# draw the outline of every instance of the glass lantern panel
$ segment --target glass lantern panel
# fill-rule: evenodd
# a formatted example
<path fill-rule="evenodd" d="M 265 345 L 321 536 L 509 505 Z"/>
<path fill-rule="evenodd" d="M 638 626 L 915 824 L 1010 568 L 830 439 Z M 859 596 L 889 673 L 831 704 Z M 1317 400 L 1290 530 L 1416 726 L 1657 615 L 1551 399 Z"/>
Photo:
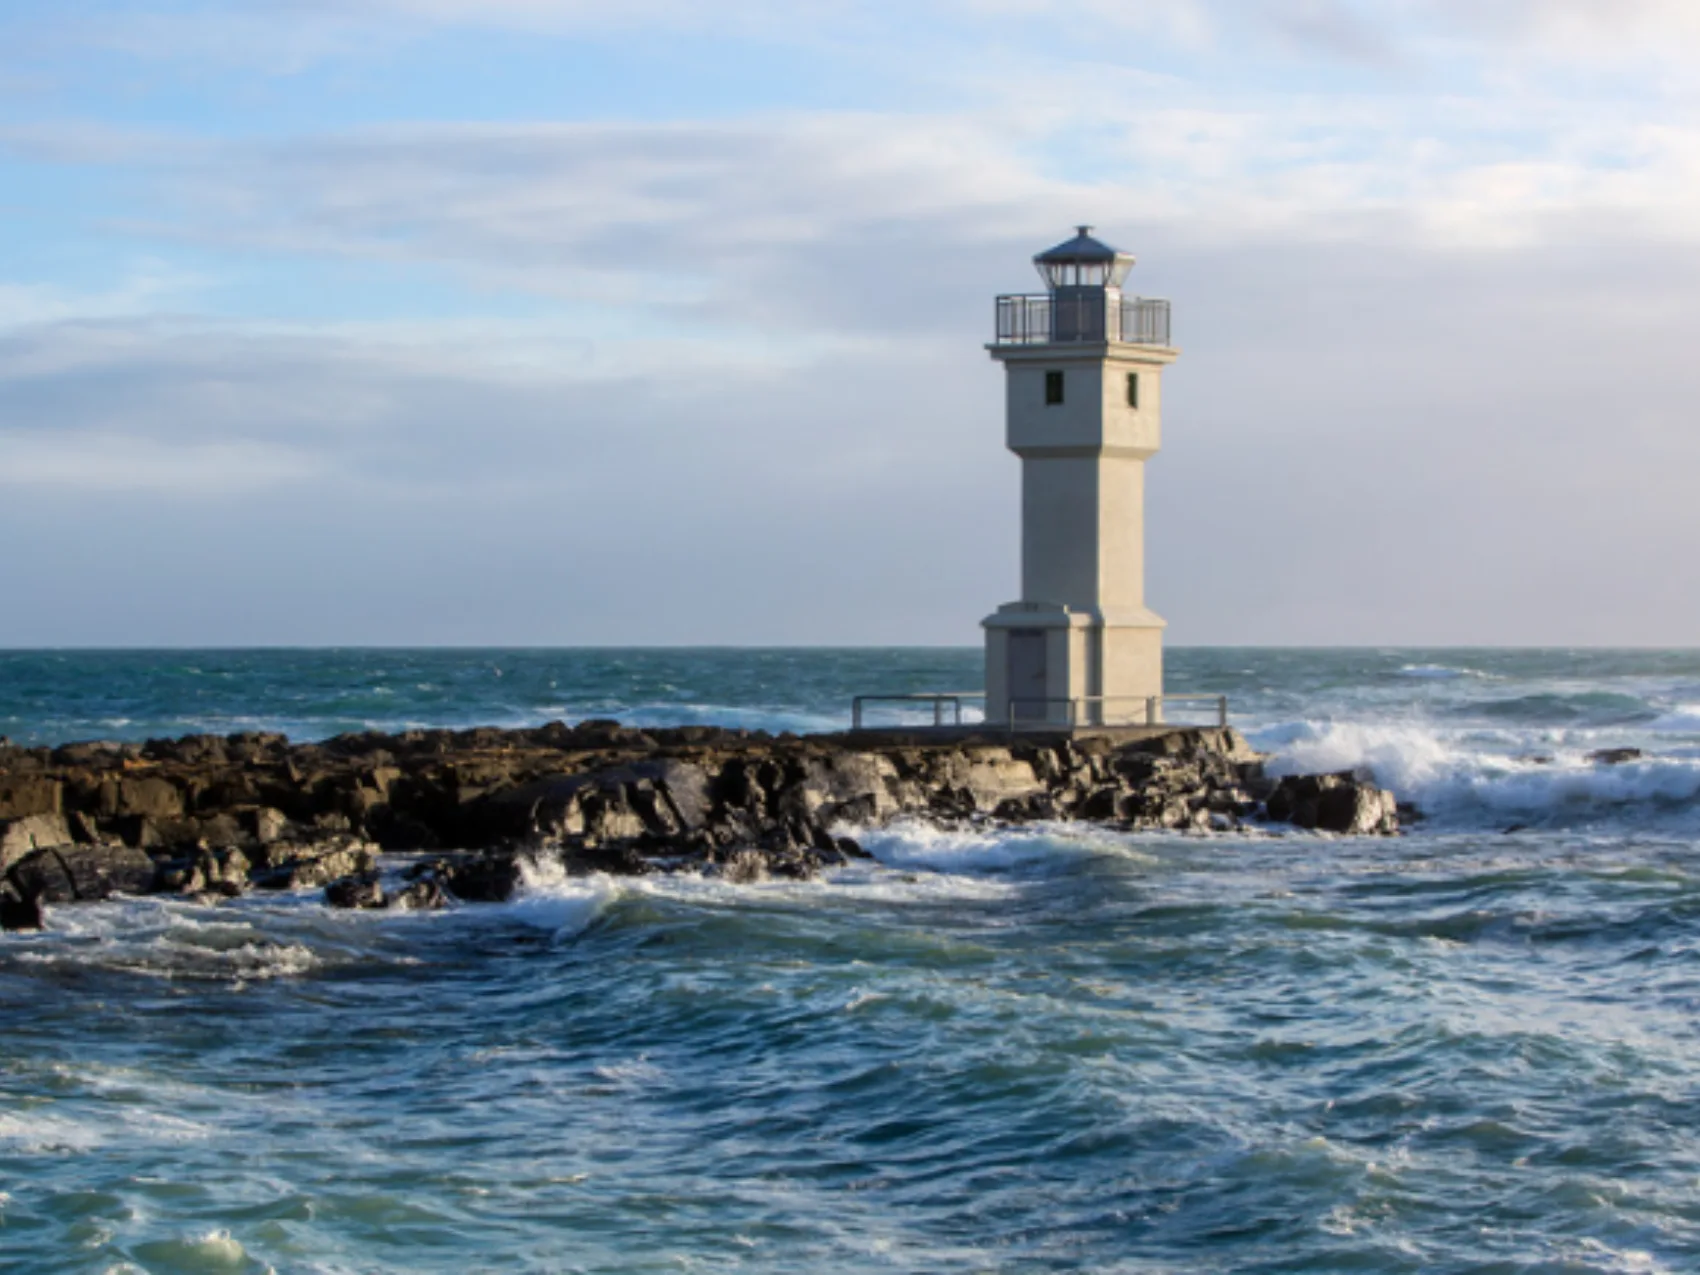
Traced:
<path fill-rule="evenodd" d="M 1083 262 L 1055 262 L 1037 263 L 1037 270 L 1047 288 L 1119 286 L 1131 263 Z"/>

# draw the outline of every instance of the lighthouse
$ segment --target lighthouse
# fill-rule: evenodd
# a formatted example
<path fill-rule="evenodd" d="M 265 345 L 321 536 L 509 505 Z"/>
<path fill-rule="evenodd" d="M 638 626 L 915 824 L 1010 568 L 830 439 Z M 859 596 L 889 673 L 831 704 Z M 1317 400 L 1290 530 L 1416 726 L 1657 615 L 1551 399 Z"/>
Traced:
<path fill-rule="evenodd" d="M 1162 620 L 1144 605 L 1144 465 L 1160 448 L 1161 373 L 1180 353 L 1170 345 L 1169 302 L 1125 296 L 1121 290 L 1135 259 L 1093 238 L 1091 226 L 1081 226 L 1073 238 L 1033 258 L 1047 291 L 996 298 L 996 340 L 987 348 L 1006 372 L 1006 443 L 1021 462 L 1021 596 L 985 619 L 987 719 L 1047 728 L 1160 722 L 1163 685 Z"/>

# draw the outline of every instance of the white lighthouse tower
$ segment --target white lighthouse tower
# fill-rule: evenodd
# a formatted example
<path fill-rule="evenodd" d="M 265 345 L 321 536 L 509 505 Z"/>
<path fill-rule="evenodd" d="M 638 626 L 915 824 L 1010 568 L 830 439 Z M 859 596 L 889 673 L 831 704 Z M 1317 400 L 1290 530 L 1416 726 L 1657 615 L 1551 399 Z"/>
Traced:
<path fill-rule="evenodd" d="M 1096 240 L 1083 225 L 1074 238 L 1033 258 L 1048 292 L 997 298 L 997 336 L 989 351 L 1007 373 L 1007 444 L 1022 463 L 1021 600 L 1005 604 L 985 620 L 987 719 L 1058 727 L 1156 722 L 1161 715 L 1163 621 L 1144 605 L 1144 468 L 1160 446 L 1161 373 L 1179 354 L 1169 344 L 1169 302 L 1125 297 L 1120 289 L 1135 259 Z"/>

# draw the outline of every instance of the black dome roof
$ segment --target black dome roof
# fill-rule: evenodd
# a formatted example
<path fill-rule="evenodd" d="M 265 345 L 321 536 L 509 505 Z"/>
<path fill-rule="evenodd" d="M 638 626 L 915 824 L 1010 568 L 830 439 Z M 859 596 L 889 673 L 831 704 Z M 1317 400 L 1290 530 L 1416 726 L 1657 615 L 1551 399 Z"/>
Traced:
<path fill-rule="evenodd" d="M 1037 255 L 1033 261 L 1041 264 L 1058 263 L 1110 263 L 1125 255 L 1090 236 L 1091 225 L 1077 226 L 1077 233 L 1075 237 Z"/>

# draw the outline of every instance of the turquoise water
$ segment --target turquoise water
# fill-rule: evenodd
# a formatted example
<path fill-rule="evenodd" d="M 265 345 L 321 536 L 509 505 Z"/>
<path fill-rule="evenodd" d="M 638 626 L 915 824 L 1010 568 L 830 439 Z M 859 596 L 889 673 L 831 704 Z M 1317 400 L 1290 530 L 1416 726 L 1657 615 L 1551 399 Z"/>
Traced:
<path fill-rule="evenodd" d="M 734 887 L 696 880 L 533 879 L 515 903 L 416 916 L 332 914 L 311 895 L 247 898 L 218 908 L 145 901 L 53 910 L 49 934 L 0 938 L 0 1271 L 1687 1271 L 1700 1269 L 1700 652 L 1181 651 L 1171 655 L 1173 686 L 1231 693 L 1240 723 L 1287 769 L 1366 765 L 1431 815 L 1412 836 L 1383 842 L 1264 836 L 1122 835 L 1076 828 L 947 832 L 907 826 L 863 835 L 878 860 L 819 883 Z M 804 728 L 841 725 L 854 691 L 973 686 L 976 656 L 962 651 L 386 652 L 0 653 L 0 731 L 22 741 L 279 727 L 305 737 L 358 727 L 605 716 Z M 1614 745 L 1646 750 L 1627 766 L 1601 766 L 1587 754 Z"/>

